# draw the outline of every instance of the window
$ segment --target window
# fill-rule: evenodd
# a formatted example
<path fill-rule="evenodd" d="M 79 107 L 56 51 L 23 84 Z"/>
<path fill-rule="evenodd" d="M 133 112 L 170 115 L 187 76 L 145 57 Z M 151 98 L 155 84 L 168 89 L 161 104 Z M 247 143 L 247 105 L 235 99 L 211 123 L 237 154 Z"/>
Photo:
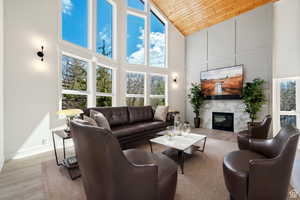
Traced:
<path fill-rule="evenodd" d="M 165 75 L 161 75 L 151 74 L 150 77 L 149 82 L 150 80 L 150 105 L 154 106 L 152 107 L 156 107 L 159 105 L 166 105 L 166 97 L 167 79 Z"/>
<path fill-rule="evenodd" d="M 280 80 L 279 88 L 280 94 L 279 119 L 280 123 L 280 127 L 283 127 L 287 125 L 291 125 L 296 127 L 300 127 L 299 119 L 300 121 L 300 115 L 299 109 L 300 105 L 298 103 L 300 100 L 299 92 L 300 88 L 300 79 L 290 79 L 292 80 L 286 79 L 282 79 L 284 80 Z"/>
<path fill-rule="evenodd" d="M 113 71 L 112 69 L 100 66 L 97 66 L 96 69 L 96 97 L 96 106 L 99 107 L 105 107 L 112 106 L 113 90 Z"/>
<path fill-rule="evenodd" d="M 62 39 L 82 47 L 87 48 L 88 46 L 88 0 L 61 0 L 62 7 L 61 11 L 62 19 Z"/>
<path fill-rule="evenodd" d="M 140 0 L 128 0 L 127 3 L 129 8 L 138 9 L 136 10 L 144 11 L 145 9 L 144 1 Z"/>
<path fill-rule="evenodd" d="M 126 102 L 128 106 L 143 106 L 145 103 L 145 79 L 145 75 L 144 73 L 132 72 L 127 72 L 126 77 Z"/>
<path fill-rule="evenodd" d="M 145 28 L 145 19 L 134 15 L 128 14 L 127 17 L 127 62 L 131 64 L 145 64 L 145 51 L 144 46 L 145 40 L 145 36 L 144 32 Z"/>
<path fill-rule="evenodd" d="M 83 109 L 87 107 L 87 73 L 88 63 L 79 59 L 64 55 L 62 57 L 62 90 L 63 88 L 62 94 L 63 92 L 62 99 L 62 107 L 63 109 L 74 108 Z"/>
<path fill-rule="evenodd" d="M 97 23 L 96 44 L 96 49 L 97 53 L 107 57 L 112 58 L 113 54 L 113 5 L 106 0 L 97 0 Z"/>
<path fill-rule="evenodd" d="M 165 67 L 165 59 L 166 49 L 165 30 L 165 25 L 156 14 L 152 11 L 150 13 L 151 20 L 150 35 L 150 39 L 149 58 L 150 66 L 159 67 Z"/>

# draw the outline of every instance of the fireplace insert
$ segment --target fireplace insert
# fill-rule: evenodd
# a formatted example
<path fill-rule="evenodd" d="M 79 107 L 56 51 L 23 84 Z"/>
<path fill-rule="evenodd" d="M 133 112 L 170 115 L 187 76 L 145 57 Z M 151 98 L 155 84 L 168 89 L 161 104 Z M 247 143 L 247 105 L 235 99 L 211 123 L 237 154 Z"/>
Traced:
<path fill-rule="evenodd" d="M 212 114 L 213 121 L 212 124 L 213 129 L 223 130 L 226 131 L 230 131 L 234 132 L 234 114 L 232 113 L 214 112 Z"/>

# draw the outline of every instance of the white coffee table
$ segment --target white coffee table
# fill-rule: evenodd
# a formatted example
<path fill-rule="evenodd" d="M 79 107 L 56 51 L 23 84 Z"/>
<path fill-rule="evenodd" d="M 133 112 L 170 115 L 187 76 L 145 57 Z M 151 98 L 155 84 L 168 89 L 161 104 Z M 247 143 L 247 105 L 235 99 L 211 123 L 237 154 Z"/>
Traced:
<path fill-rule="evenodd" d="M 163 145 L 177 151 L 178 153 L 178 161 L 180 165 L 182 173 L 183 175 L 184 173 L 184 160 L 185 152 L 190 151 L 193 147 L 197 147 L 198 152 L 199 151 L 204 152 L 206 141 L 207 136 L 198 134 L 190 133 L 189 134 L 185 134 L 181 136 L 173 136 L 171 139 L 169 136 L 165 135 L 160 136 L 156 138 L 150 139 L 149 142 L 151 150 L 151 152 L 153 152 L 152 145 L 152 143 Z M 201 141 L 203 141 L 203 145 L 201 149 L 198 145 L 194 146 Z"/>

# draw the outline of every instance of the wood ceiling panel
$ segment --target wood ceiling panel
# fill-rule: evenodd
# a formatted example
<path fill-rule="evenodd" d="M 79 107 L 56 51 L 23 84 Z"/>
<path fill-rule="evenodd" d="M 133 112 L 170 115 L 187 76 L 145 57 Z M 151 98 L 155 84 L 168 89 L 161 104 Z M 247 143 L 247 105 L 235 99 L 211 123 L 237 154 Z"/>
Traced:
<path fill-rule="evenodd" d="M 203 29 L 226 20 L 239 15 L 246 12 L 268 3 L 277 1 L 279 0 L 151 0 L 166 16 L 184 35 L 188 35 L 199 30 Z"/>

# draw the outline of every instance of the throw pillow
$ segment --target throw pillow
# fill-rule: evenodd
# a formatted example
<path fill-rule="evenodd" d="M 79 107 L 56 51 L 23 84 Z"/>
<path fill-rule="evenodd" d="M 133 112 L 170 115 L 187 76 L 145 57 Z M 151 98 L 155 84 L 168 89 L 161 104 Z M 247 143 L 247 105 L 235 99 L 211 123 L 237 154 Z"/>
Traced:
<path fill-rule="evenodd" d="M 156 110 L 155 111 L 154 119 L 157 120 L 163 121 L 165 122 L 166 120 L 169 108 L 169 106 L 157 106 Z"/>
<path fill-rule="evenodd" d="M 96 121 L 90 117 L 89 117 L 85 115 L 83 116 L 83 120 L 87 121 L 89 123 L 93 126 L 98 126 Z"/>
<path fill-rule="evenodd" d="M 100 112 L 93 110 L 91 110 L 90 113 L 91 118 L 93 118 L 96 122 L 98 126 L 108 130 L 111 131 L 111 129 L 108 121 L 104 115 Z"/>

